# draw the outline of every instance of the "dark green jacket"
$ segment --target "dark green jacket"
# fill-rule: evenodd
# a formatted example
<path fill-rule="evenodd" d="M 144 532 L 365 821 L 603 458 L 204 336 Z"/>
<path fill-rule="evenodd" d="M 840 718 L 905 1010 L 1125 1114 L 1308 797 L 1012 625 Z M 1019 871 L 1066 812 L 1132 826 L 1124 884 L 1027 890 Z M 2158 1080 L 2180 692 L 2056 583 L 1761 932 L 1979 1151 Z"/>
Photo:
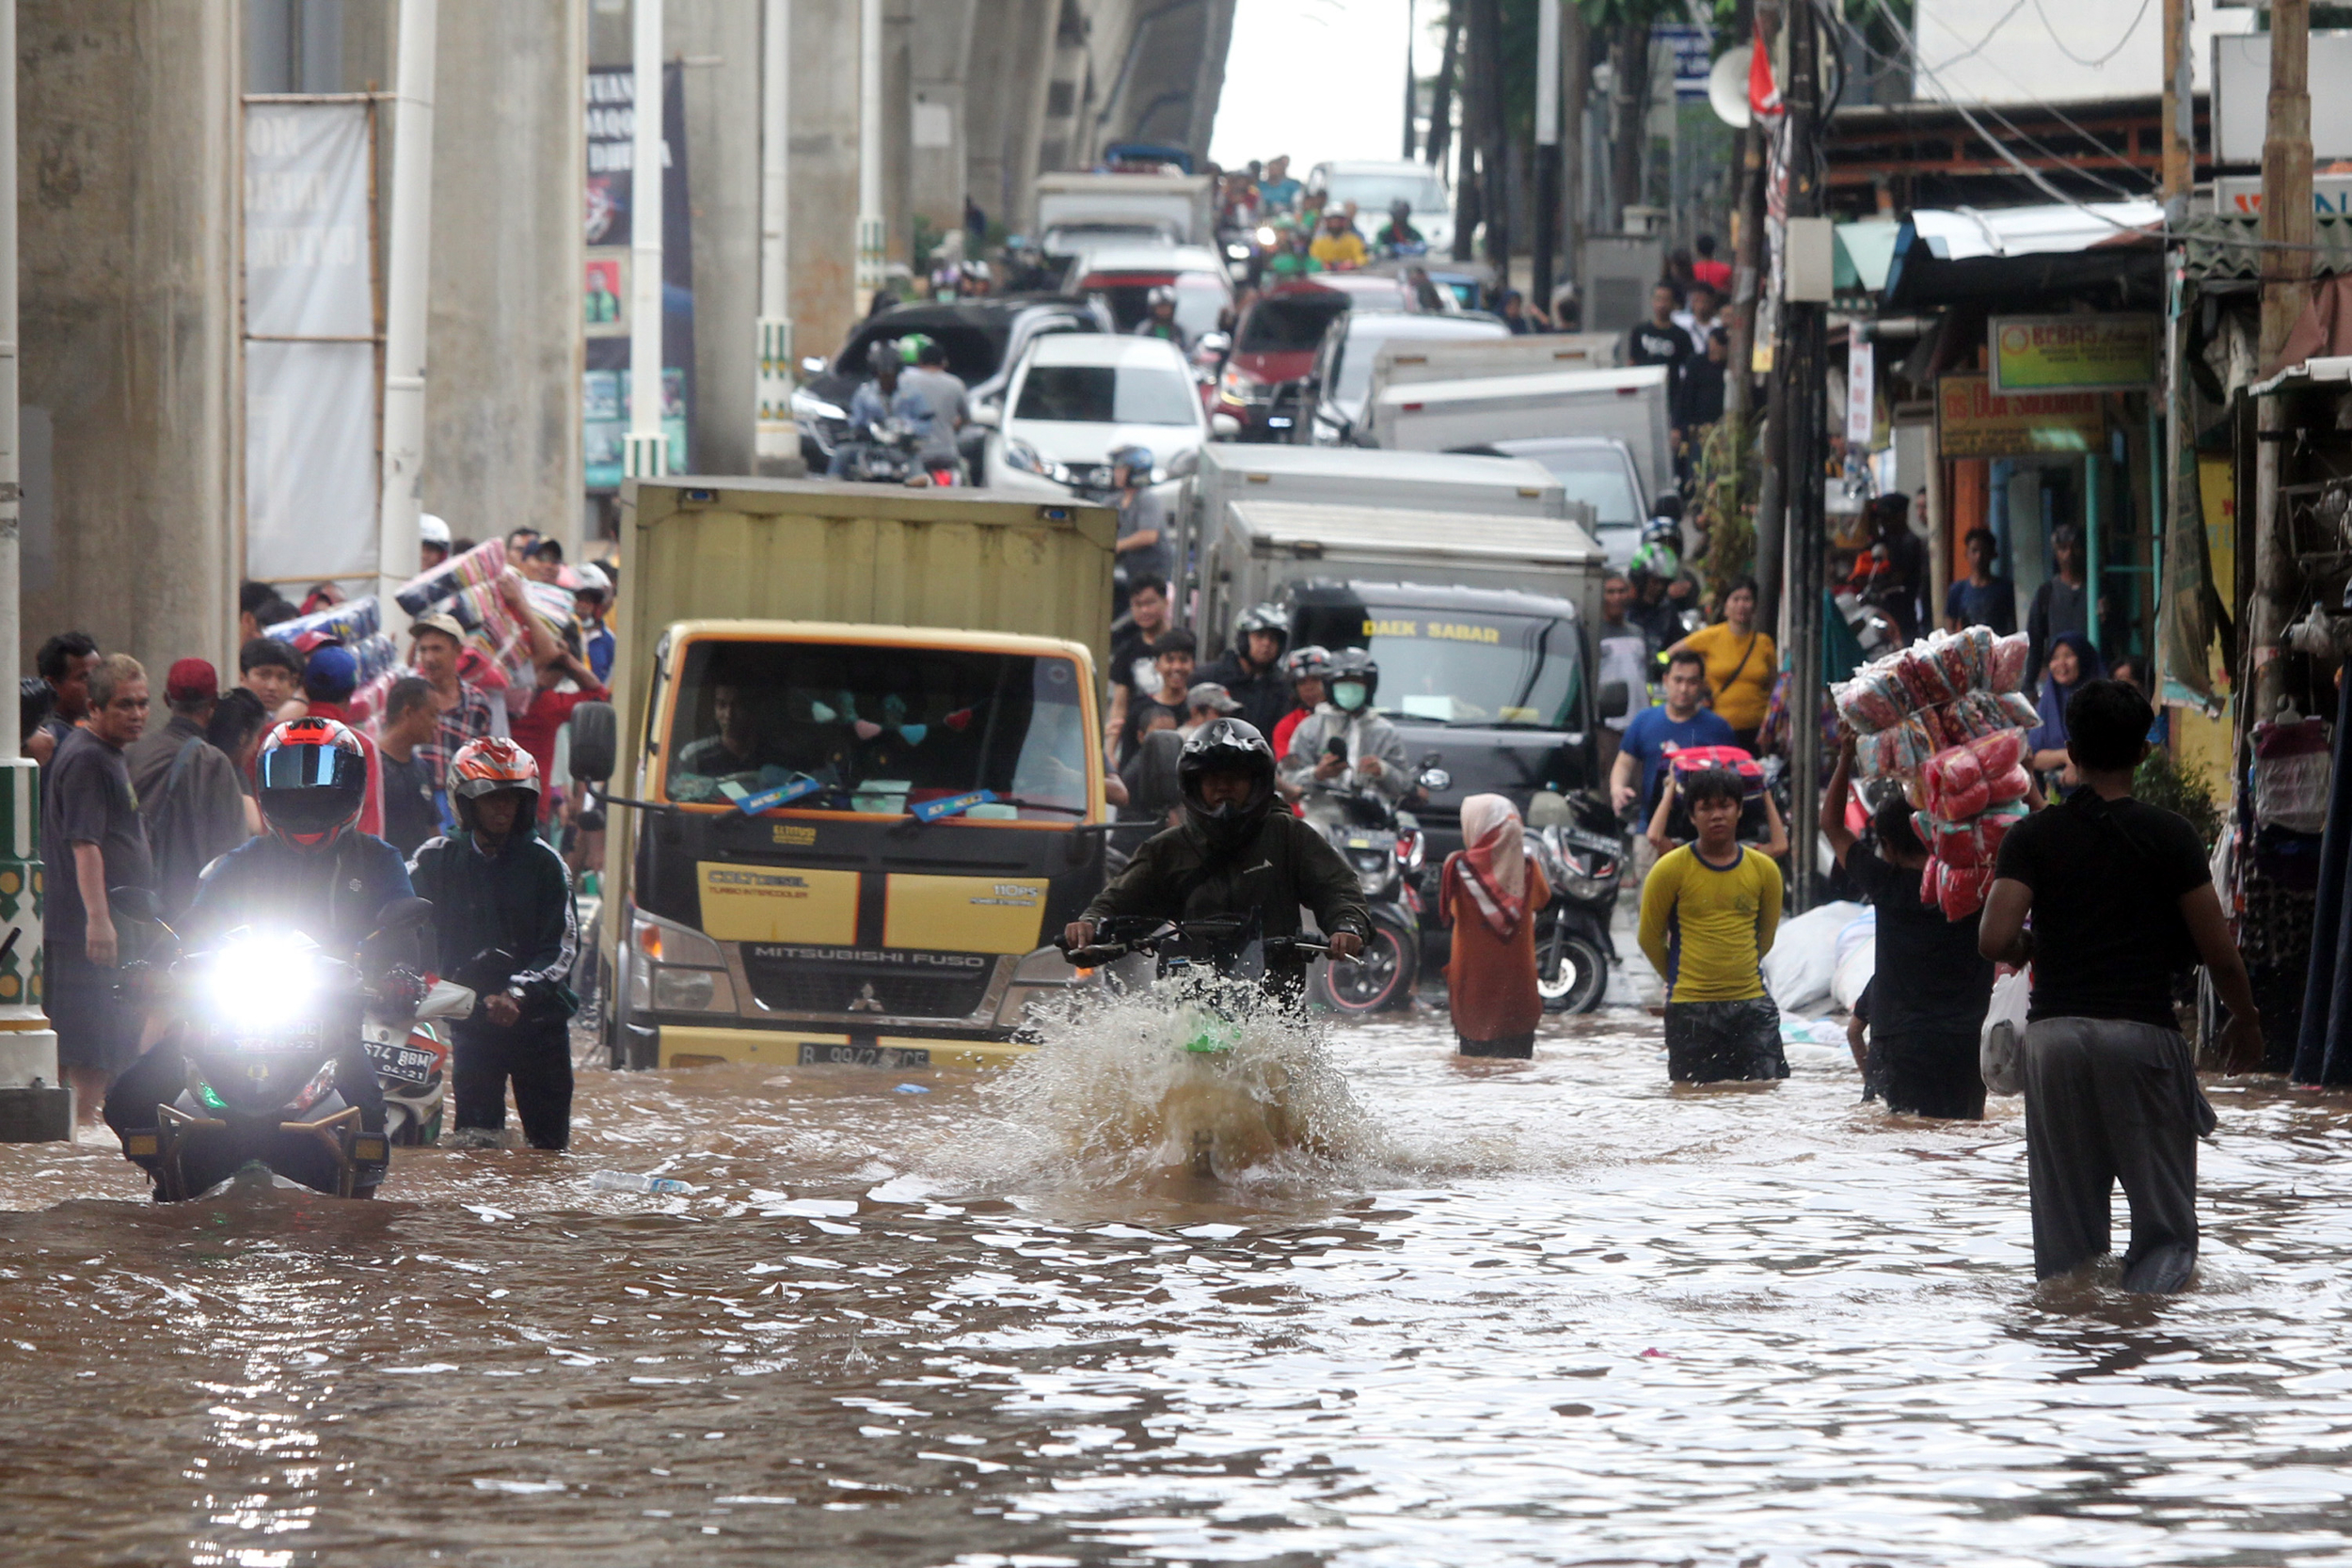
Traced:
<path fill-rule="evenodd" d="M 1292 814 L 1278 800 L 1247 847 L 1232 855 L 1214 856 L 1189 823 L 1164 831 L 1142 846 L 1124 870 L 1089 904 L 1085 917 L 1146 916 L 1184 921 L 1239 918 L 1259 911 L 1266 938 L 1295 936 L 1303 929 L 1298 907 L 1310 909 L 1326 935 L 1348 930 L 1369 939 L 1372 925 L 1357 874 L 1318 831 Z M 1269 971 L 1296 971 L 1303 964 L 1269 961 Z"/>

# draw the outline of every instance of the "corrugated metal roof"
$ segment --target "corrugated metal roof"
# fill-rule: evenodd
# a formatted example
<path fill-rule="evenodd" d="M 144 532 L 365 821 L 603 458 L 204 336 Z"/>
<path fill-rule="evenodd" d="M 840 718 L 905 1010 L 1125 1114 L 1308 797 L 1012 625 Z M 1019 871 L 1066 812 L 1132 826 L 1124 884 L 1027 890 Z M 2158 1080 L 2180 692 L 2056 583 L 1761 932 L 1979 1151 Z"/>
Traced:
<path fill-rule="evenodd" d="M 2202 214 L 2191 217 L 2185 227 L 2187 276 L 2194 280 L 2233 279 L 2258 280 L 2262 274 L 2261 220 L 2257 215 Z M 2326 277 L 2352 272 L 2352 219 L 2319 214 L 2314 221 L 2313 275 Z"/>
<path fill-rule="evenodd" d="M 1956 261 L 1985 258 L 2078 252 L 2102 245 L 2130 241 L 2162 229 L 2163 209 L 2151 199 L 2116 202 L 2046 205 L 2001 209 L 1919 210 L 1911 214 L 1910 227 L 1916 244 L 1923 244 L 1937 260 Z"/>

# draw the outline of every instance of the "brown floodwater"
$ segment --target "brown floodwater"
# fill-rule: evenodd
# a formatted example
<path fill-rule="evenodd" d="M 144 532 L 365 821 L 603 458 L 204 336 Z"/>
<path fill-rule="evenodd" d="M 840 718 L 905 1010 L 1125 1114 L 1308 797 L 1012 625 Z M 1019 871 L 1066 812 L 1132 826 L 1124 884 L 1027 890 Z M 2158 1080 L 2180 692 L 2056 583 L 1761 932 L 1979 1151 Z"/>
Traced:
<path fill-rule="evenodd" d="M 1060 1035 L 1036 1068 L 1009 1078 L 738 1068 L 582 1076 L 572 1153 L 403 1151 L 375 1203 L 253 1188 L 162 1210 L 105 1139 L 0 1149 L 0 1473 L 11 1563 L 979 1564 L 2352 1564 L 2352 1125 L 2344 1100 L 2216 1083 L 2221 1132 L 2201 1156 L 2205 1251 L 2195 1290 L 2170 1300 L 2127 1298 L 2102 1279 L 2033 1287 L 2017 1102 L 1985 1123 L 1937 1127 L 1861 1108 L 1842 1048 L 1792 1047 L 1795 1076 L 1775 1087 L 1669 1091 L 1654 1020 L 1631 1008 L 1549 1026 L 1534 1063 L 1459 1063 L 1437 1014 L 1188 1061 L 1136 1006 Z M 663 1173 L 695 1184 L 675 1198 L 592 1192 L 597 1169 Z M 1192 1178 L 1186 1152 L 1203 1129 L 1231 1180 Z"/>

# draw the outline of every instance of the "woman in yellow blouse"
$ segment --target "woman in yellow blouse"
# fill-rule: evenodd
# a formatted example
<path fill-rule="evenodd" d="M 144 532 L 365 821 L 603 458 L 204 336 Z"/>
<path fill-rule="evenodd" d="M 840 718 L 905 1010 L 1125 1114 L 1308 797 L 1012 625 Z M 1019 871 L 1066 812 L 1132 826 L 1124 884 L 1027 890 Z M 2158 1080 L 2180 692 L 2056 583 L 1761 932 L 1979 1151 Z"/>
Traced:
<path fill-rule="evenodd" d="M 1724 620 L 1680 640 L 1668 652 L 1692 651 L 1703 656 L 1714 711 L 1735 730 L 1741 745 L 1753 751 L 1767 709 L 1777 669 L 1774 640 L 1756 626 L 1757 592 L 1754 578 L 1742 578 L 1734 583 L 1724 600 Z"/>

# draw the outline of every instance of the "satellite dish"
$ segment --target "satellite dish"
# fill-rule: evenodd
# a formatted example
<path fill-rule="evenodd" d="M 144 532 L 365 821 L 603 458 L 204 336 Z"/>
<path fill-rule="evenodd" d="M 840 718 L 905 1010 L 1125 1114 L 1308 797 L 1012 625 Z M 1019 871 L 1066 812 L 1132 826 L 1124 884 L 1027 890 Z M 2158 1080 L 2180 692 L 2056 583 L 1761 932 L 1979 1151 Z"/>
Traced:
<path fill-rule="evenodd" d="M 1749 82 L 1752 47 L 1743 45 L 1729 50 L 1718 59 L 1708 74 L 1708 97 L 1712 109 L 1719 119 L 1735 129 L 1744 129 L 1750 124 L 1752 116 L 1749 99 Z"/>

